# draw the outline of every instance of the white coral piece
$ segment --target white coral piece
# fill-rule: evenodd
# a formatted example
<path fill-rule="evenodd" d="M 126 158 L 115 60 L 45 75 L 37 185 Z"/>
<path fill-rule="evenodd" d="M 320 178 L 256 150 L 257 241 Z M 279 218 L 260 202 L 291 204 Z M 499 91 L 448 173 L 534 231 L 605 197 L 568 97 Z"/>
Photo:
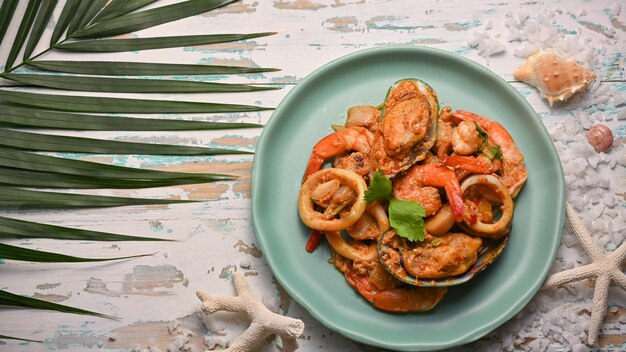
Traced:
<path fill-rule="evenodd" d="M 249 315 L 252 321 L 249 327 L 238 337 L 223 351 L 232 352 L 248 352 L 253 350 L 265 340 L 270 335 L 277 335 L 281 338 L 284 350 L 291 351 L 297 349 L 297 345 L 296 338 L 300 336 L 304 330 L 304 324 L 301 320 L 288 317 L 271 312 L 258 298 L 253 295 L 248 284 L 242 275 L 235 272 L 233 275 L 233 281 L 237 296 L 232 297 L 212 296 L 205 292 L 200 290 L 197 291 L 198 298 L 203 302 L 201 308 L 204 313 L 209 314 L 219 311 L 240 312 L 244 312 Z"/>

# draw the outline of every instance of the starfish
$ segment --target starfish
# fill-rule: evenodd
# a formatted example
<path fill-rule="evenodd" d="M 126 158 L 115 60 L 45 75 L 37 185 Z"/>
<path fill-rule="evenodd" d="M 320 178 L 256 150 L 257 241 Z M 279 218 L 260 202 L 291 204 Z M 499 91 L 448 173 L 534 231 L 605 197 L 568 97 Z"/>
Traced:
<path fill-rule="evenodd" d="M 570 204 L 566 204 L 566 214 L 574 233 L 580 241 L 584 249 L 592 259 L 592 263 L 565 271 L 560 272 L 552 275 L 545 281 L 543 288 L 548 288 L 596 276 L 596 280 L 593 297 L 592 310 L 587 341 L 590 346 L 596 343 L 601 323 L 606 313 L 608 293 L 611 280 L 612 280 L 626 290 L 626 274 L 622 272 L 620 267 L 626 258 L 626 240 L 617 249 L 610 253 L 604 253 L 595 243 Z"/>
<path fill-rule="evenodd" d="M 283 349 L 287 351 L 294 351 L 298 345 L 295 339 L 302 334 L 304 330 L 304 324 L 301 320 L 288 317 L 278 314 L 272 312 L 252 294 L 250 287 L 242 275 L 234 271 L 233 276 L 233 281 L 237 296 L 232 297 L 212 296 L 200 290 L 197 291 L 198 298 L 203 302 L 201 308 L 204 313 L 209 314 L 219 311 L 240 312 L 244 312 L 249 315 L 252 321 L 249 327 L 229 345 L 229 347 L 223 351 L 232 352 L 250 352 L 270 335 L 278 335 L 282 341 Z"/>

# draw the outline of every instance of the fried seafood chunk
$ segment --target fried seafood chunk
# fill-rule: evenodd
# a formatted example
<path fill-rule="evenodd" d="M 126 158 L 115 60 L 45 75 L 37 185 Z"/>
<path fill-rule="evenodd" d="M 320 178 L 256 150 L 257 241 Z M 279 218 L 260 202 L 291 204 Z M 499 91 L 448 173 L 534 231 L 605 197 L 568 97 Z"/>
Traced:
<path fill-rule="evenodd" d="M 395 230 L 390 230 L 382 239 L 385 249 L 381 251 L 381 259 L 389 269 L 396 277 L 405 278 L 407 274 L 419 279 L 435 279 L 458 275 L 466 272 L 476 262 L 482 243 L 482 239 L 461 233 L 449 233 L 436 237 L 429 235 L 421 242 L 411 242 L 396 235 Z"/>

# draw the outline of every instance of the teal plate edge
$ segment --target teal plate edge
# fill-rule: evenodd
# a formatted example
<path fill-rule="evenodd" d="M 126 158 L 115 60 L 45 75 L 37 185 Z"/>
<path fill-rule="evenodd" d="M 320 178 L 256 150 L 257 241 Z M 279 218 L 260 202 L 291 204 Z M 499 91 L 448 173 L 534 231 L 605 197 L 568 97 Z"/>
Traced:
<path fill-rule="evenodd" d="M 263 221 L 258 215 L 264 206 L 262 197 L 256 197 L 262 184 L 262 176 L 265 172 L 263 159 L 273 157 L 264 155 L 270 141 L 267 136 L 274 130 L 279 128 L 280 121 L 290 117 L 281 115 L 282 108 L 294 103 L 300 91 L 304 91 L 320 77 L 339 67 L 370 56 L 383 54 L 390 55 L 423 55 L 439 57 L 457 63 L 484 77 L 508 94 L 513 102 L 522 107 L 524 115 L 534 117 L 525 121 L 541 134 L 540 138 L 545 141 L 551 141 L 549 134 L 532 108 L 520 93 L 499 76 L 481 65 L 459 55 L 435 48 L 412 46 L 385 46 L 358 51 L 332 61 L 314 71 L 292 89 L 280 103 L 265 127 L 258 142 L 253 162 L 252 179 L 252 215 L 254 231 L 264 256 L 280 285 L 302 306 L 316 319 L 324 325 L 352 340 L 378 347 L 406 351 L 442 349 L 453 347 L 476 341 L 507 321 L 520 311 L 532 298 L 542 285 L 556 256 L 560 243 L 565 213 L 565 189 L 562 168 L 554 145 L 550 142 L 545 151 L 549 160 L 554 166 L 557 177 L 552 178 L 554 183 L 551 196 L 555 201 L 555 218 L 548 233 L 553 234 L 547 244 L 549 257 L 546 263 L 532 280 L 526 282 L 527 288 L 519 297 L 516 303 L 501 311 L 498 318 L 452 337 L 436 342 L 427 343 L 409 338 L 399 341 L 369 333 L 337 323 L 330 317 L 321 313 L 319 309 L 320 302 L 310 298 L 307 293 L 292 284 L 289 278 L 277 264 L 279 253 L 273 253 L 269 234 L 263 229 Z M 354 105 L 350 102 L 346 102 L 347 106 Z M 330 265 L 324 260 L 322 265 Z"/>

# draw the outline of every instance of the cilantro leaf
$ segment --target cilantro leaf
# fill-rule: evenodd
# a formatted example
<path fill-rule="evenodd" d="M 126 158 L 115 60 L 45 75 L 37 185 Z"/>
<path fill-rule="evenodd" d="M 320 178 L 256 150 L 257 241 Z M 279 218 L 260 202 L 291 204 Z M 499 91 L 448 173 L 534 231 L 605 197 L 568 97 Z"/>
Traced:
<path fill-rule="evenodd" d="M 384 176 L 383 172 L 379 169 L 373 176 L 367 191 L 365 191 L 364 198 L 367 204 L 370 204 L 378 200 L 387 200 L 391 199 L 392 193 L 392 184 L 390 180 Z"/>
<path fill-rule="evenodd" d="M 399 236 L 406 238 L 410 241 L 423 241 L 425 236 L 425 224 L 424 222 L 425 210 L 421 203 L 414 201 L 408 201 L 395 199 L 391 199 L 389 206 L 389 218 L 391 227 L 395 229 Z"/>

